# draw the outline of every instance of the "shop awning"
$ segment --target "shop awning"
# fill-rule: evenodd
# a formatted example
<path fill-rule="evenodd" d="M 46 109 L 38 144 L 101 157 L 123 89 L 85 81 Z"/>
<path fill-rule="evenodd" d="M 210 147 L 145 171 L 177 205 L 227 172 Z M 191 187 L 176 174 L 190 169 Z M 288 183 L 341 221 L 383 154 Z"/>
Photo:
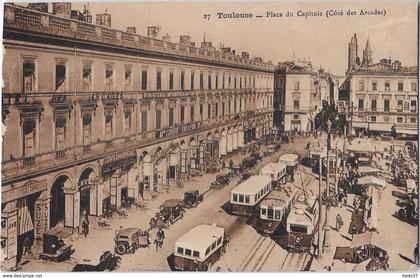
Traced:
<path fill-rule="evenodd" d="M 379 234 L 375 232 L 365 232 L 367 233 L 355 234 L 353 238 L 350 248 L 355 248 L 360 247 L 366 245 L 372 245 L 383 250 L 384 251 L 389 252 L 391 249 L 391 243 L 386 239 Z"/>
<path fill-rule="evenodd" d="M 358 184 L 365 185 L 371 185 L 378 186 L 384 188 L 386 187 L 386 182 L 383 180 L 376 177 L 372 175 L 366 175 L 368 176 L 364 176 L 358 179 Z"/>
<path fill-rule="evenodd" d="M 369 123 L 368 126 L 369 130 L 374 131 L 384 131 L 391 132 L 391 131 L 393 124 L 387 123 Z"/>
<path fill-rule="evenodd" d="M 369 125 L 365 122 L 353 122 L 352 125 L 353 128 L 367 128 L 368 126 Z"/>
<path fill-rule="evenodd" d="M 396 131 L 396 133 L 403 134 L 414 135 L 418 135 L 418 129 L 414 129 L 402 128 L 398 128 L 397 126 Z"/>

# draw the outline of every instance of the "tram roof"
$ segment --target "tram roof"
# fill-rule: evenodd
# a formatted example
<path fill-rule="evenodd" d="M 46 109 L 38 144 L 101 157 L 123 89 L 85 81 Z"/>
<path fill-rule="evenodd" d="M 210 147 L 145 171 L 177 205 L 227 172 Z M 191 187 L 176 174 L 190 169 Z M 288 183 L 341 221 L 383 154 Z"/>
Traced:
<path fill-rule="evenodd" d="M 178 239 L 175 244 L 178 246 L 191 249 L 198 250 L 206 249 L 219 238 L 224 235 L 224 228 L 219 227 L 215 224 L 211 225 L 205 224 L 200 224 L 189 231 L 180 237 Z"/>
<path fill-rule="evenodd" d="M 289 185 L 287 185 L 278 190 L 276 190 L 269 193 L 265 199 L 261 202 L 261 206 L 266 206 L 281 207 L 287 205 L 289 202 L 293 197 L 297 190 L 293 186 Z"/>
<path fill-rule="evenodd" d="M 289 166 L 293 166 L 298 163 L 298 155 L 291 153 L 290 153 L 282 155 L 279 159 L 279 163 L 284 163 Z"/>
<path fill-rule="evenodd" d="M 254 175 L 249 178 L 243 182 L 233 189 L 232 189 L 231 193 L 248 194 L 256 194 L 268 184 L 271 183 L 271 179 L 267 176 L 259 175 Z"/>
<path fill-rule="evenodd" d="M 261 172 L 264 172 L 273 173 L 282 171 L 286 166 L 285 164 L 281 163 L 269 163 L 260 169 Z"/>

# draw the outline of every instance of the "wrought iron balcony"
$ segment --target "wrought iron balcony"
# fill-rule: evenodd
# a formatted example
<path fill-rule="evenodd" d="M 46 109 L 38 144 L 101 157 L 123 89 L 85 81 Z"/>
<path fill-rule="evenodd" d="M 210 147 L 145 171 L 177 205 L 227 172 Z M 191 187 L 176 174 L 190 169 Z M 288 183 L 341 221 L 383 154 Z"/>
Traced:
<path fill-rule="evenodd" d="M 32 157 L 27 157 L 23 158 L 23 166 L 31 166 L 35 164 L 36 158 L 35 156 L 30 156 Z"/>
<path fill-rule="evenodd" d="M 83 145 L 83 152 L 90 152 L 91 150 L 91 144 L 86 144 L 88 145 Z"/>
<path fill-rule="evenodd" d="M 64 150 L 57 150 L 56 153 L 56 158 L 60 158 L 65 156 L 66 151 Z"/>

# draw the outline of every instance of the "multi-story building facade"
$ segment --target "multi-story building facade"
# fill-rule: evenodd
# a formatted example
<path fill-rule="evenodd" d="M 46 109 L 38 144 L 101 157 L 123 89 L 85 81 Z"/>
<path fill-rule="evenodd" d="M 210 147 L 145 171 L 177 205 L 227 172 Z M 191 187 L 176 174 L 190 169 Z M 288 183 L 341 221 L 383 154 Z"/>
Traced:
<path fill-rule="evenodd" d="M 417 81 L 418 73 L 418 66 L 402 66 L 398 60 L 394 61 L 389 58 L 381 59 L 379 63 L 373 64 L 372 57 L 373 53 L 368 39 L 363 55 L 362 63 L 356 64 L 349 62 L 352 66 L 347 73 L 347 78 L 343 85 L 343 92 L 348 91 L 347 111 L 352 113 L 351 127 L 354 134 L 358 134 L 362 132 L 371 134 L 387 132 L 396 134 L 398 136 L 405 136 L 416 137 L 418 133 L 418 85 Z M 350 44 L 349 49 L 358 49 L 353 45 L 357 41 L 355 34 Z"/>
<path fill-rule="evenodd" d="M 158 191 L 164 186 L 175 184 L 175 179 L 181 175 L 205 170 L 209 163 L 226 155 L 247 143 L 268 133 L 272 126 L 273 86 L 274 66 L 259 59 L 250 59 L 245 51 L 240 57 L 227 47 L 218 52 L 208 41 L 196 48 L 188 36 L 181 36 L 180 43 L 172 43 L 167 35 L 163 40 L 157 39 L 159 28 L 149 27 L 148 37 L 137 35 L 132 27 L 128 33 L 110 28 L 110 15 L 99 15 L 101 26 L 73 19 L 60 8 L 61 15 L 7 4 L 4 7 L 4 47 L 2 117 L 4 127 L 2 167 L 2 250 L 5 261 L 12 261 L 22 249 L 22 239 L 27 236 L 39 240 L 47 229 L 60 226 L 69 233 L 77 232 L 84 215 L 99 216 L 109 209 L 118 209 L 125 198 L 137 199 L 142 190 Z"/>
<path fill-rule="evenodd" d="M 290 62 L 279 63 L 275 70 L 275 76 L 274 89 L 275 93 L 274 110 L 274 123 L 281 132 L 310 132 L 314 127 L 314 121 L 316 114 L 321 110 L 321 97 L 318 74 L 314 71 L 310 62 L 306 61 L 296 61 Z"/>

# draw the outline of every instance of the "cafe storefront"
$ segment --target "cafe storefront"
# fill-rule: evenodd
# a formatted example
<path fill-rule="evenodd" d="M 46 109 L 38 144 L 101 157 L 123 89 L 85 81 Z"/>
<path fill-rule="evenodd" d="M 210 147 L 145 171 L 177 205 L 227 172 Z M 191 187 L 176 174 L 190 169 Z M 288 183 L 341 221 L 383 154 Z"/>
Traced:
<path fill-rule="evenodd" d="M 2 261 L 3 269 L 8 269 L 15 266 L 16 260 L 20 262 L 23 252 L 23 241 L 28 237 L 33 245 L 34 240 L 42 237 L 42 234 L 49 229 L 49 198 L 43 198 L 42 193 L 47 191 L 48 188 L 46 179 L 42 180 L 31 180 L 20 185 L 14 186 L 13 185 L 2 188 L 2 201 L 1 224 L 1 241 Z"/>

